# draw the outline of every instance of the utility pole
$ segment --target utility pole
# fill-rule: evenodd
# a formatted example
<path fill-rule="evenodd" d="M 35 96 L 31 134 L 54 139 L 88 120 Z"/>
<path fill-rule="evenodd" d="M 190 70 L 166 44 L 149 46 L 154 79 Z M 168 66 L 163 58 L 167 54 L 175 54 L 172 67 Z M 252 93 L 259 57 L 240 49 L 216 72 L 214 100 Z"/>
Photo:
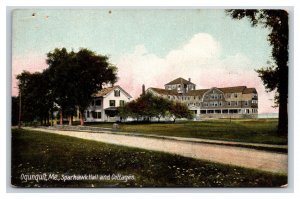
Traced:
<path fill-rule="evenodd" d="M 22 107 L 21 104 L 21 90 L 19 87 L 19 117 L 18 128 L 21 128 L 21 112 L 22 114 L 21 107 Z"/>

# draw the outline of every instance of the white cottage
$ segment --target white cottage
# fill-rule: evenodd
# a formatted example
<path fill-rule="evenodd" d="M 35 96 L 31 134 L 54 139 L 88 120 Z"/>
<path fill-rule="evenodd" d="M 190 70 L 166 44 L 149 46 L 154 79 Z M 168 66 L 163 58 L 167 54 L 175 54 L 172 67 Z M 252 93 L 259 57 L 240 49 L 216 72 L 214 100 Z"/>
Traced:
<path fill-rule="evenodd" d="M 89 106 L 85 112 L 85 121 L 88 122 L 114 122 L 120 120 L 121 118 L 117 116 L 117 107 L 122 106 L 126 103 L 130 101 L 132 97 L 123 89 L 120 86 L 116 85 L 116 86 L 104 88 L 93 96 L 94 98 L 91 105 Z"/>

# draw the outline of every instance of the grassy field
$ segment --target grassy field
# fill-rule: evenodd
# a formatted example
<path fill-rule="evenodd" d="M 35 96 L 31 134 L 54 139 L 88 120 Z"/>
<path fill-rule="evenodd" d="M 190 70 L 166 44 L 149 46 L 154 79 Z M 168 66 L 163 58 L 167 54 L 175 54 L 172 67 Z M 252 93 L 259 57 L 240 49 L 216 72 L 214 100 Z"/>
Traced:
<path fill-rule="evenodd" d="M 133 123 L 120 123 L 120 130 L 128 132 L 132 132 L 170 136 L 188 137 L 221 140 L 243 142 L 259 143 L 274 144 L 287 144 L 287 137 L 278 136 L 276 132 L 277 128 L 277 119 L 268 119 L 246 120 L 237 119 L 233 120 L 224 120 L 197 121 L 185 121 L 174 123 L 151 123 L 147 124 Z M 112 127 L 112 123 L 99 123 L 95 124 L 91 123 L 87 123 L 87 125 L 102 127 Z"/>
<path fill-rule="evenodd" d="M 287 183 L 287 176 L 219 164 L 182 157 L 175 155 L 108 144 L 41 132 L 34 132 L 26 130 L 12 129 L 12 184 L 16 186 L 25 187 L 277 187 Z M 111 176 L 111 179 L 101 180 L 97 179 L 79 180 L 72 180 L 63 177 L 78 175 L 98 175 L 105 176 Z M 48 176 L 47 181 L 38 178 L 26 181 L 24 176 L 36 175 L 39 174 Z M 114 178 L 112 176 L 118 176 L 118 174 L 124 177 Z M 128 176 L 128 181 L 126 181 L 124 176 Z"/>

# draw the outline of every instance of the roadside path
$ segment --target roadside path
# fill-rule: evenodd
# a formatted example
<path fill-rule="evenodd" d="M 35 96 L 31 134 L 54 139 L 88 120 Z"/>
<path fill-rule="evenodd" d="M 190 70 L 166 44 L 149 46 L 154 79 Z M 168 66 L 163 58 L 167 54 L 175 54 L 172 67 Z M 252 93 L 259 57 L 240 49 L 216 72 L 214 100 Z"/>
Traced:
<path fill-rule="evenodd" d="M 182 156 L 205 160 L 209 161 L 255 169 L 277 173 L 283 173 L 287 174 L 288 162 L 288 158 L 287 154 L 278 153 L 252 149 L 248 148 L 231 146 L 192 142 L 180 140 L 161 139 L 148 137 L 143 137 L 118 134 L 105 133 L 105 132 L 96 133 L 77 131 L 66 131 L 54 130 L 39 128 L 31 128 L 27 127 L 23 129 L 38 131 L 41 131 L 80 138 L 85 139 L 126 146 L 140 148 L 150 150 L 159 151 L 181 155 Z"/>

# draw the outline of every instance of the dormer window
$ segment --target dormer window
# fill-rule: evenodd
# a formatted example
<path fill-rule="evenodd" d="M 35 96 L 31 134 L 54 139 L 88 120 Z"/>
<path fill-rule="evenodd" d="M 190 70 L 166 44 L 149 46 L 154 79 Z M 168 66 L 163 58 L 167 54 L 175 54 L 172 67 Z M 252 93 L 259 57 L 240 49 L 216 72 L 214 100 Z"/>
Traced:
<path fill-rule="evenodd" d="M 119 97 L 120 95 L 120 90 L 114 90 L 114 95 L 115 97 Z"/>

